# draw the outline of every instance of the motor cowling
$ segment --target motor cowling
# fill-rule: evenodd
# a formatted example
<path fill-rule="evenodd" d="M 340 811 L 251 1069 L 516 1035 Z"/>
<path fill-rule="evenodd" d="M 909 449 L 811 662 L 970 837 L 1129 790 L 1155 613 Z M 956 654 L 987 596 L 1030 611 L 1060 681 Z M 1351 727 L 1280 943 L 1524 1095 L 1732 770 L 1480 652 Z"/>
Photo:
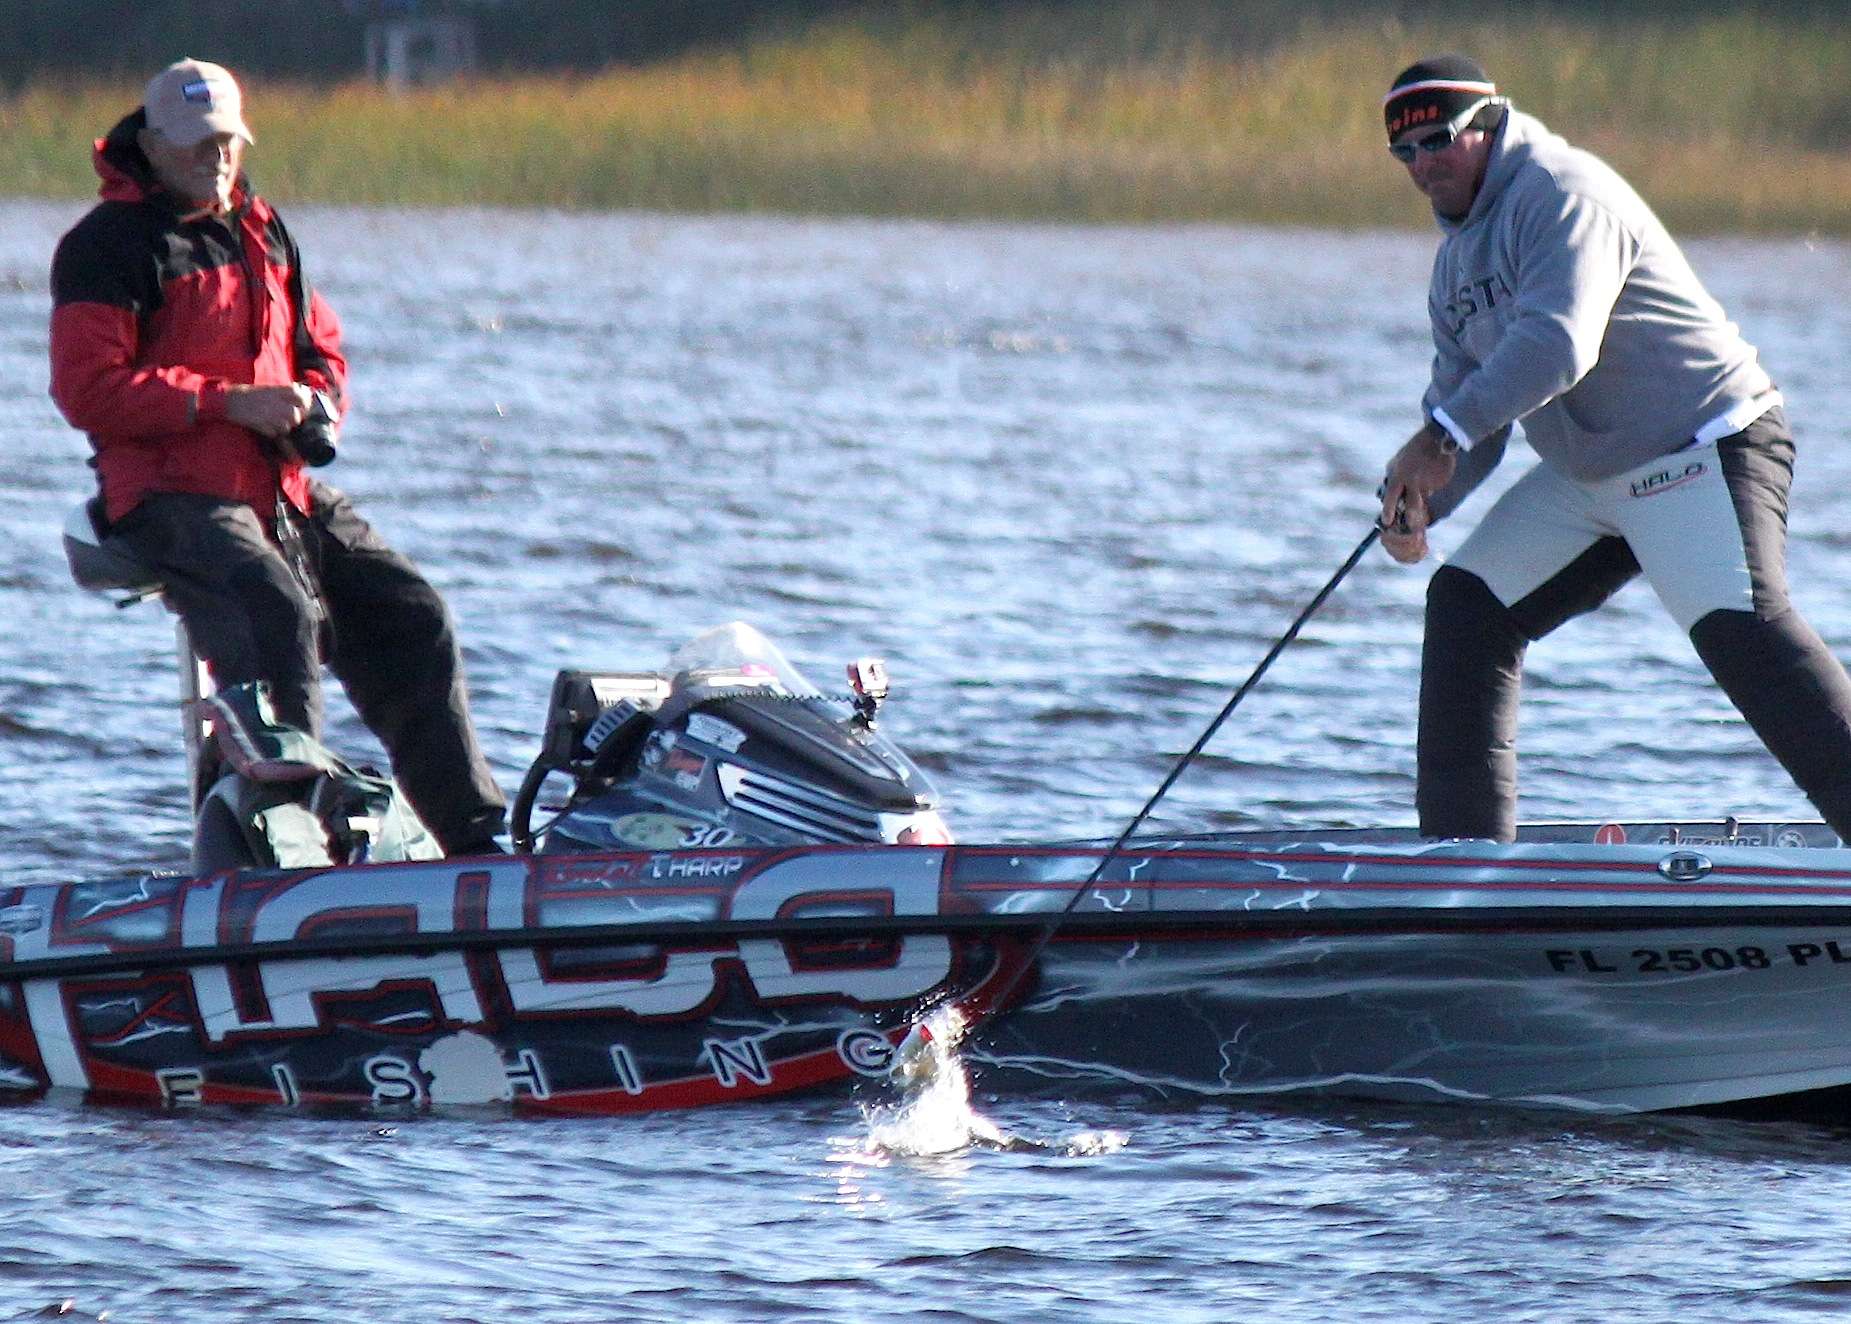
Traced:
<path fill-rule="evenodd" d="M 823 696 L 803 683 L 768 683 L 766 674 L 751 669 L 696 669 L 675 674 L 562 672 L 555 684 L 543 751 L 513 809 L 517 845 L 527 829 L 537 780 L 559 771 L 573 778 L 573 788 L 562 813 L 537 835 L 539 848 L 547 853 L 818 843 L 942 843 L 950 840 L 932 784 L 900 748 L 874 729 L 860 695 Z"/>

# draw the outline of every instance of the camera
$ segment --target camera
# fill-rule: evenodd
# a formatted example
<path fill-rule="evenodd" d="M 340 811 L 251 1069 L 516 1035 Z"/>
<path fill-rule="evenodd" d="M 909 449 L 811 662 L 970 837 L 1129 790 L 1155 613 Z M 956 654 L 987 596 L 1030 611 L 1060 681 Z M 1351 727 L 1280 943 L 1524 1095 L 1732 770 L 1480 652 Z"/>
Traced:
<path fill-rule="evenodd" d="M 325 466 L 336 458 L 338 425 L 332 403 L 326 392 L 314 391 L 306 417 L 287 435 L 288 444 L 303 463 L 311 467 Z"/>

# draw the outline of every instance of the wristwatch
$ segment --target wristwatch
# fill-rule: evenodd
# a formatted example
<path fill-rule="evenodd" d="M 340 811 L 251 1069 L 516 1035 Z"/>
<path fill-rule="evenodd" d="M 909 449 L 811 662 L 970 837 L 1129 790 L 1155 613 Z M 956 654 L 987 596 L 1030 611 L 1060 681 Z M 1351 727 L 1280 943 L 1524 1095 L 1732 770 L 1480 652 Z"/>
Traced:
<path fill-rule="evenodd" d="M 1429 418 L 1427 426 L 1436 443 L 1437 448 L 1442 455 L 1455 455 L 1463 448 L 1448 430 Z"/>

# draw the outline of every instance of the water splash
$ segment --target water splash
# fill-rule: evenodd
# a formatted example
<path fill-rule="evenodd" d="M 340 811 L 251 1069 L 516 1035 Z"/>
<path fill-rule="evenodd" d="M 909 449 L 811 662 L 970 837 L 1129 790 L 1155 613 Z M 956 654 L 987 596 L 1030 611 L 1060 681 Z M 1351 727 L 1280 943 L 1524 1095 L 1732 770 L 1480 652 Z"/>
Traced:
<path fill-rule="evenodd" d="M 877 1154 L 921 1156 L 951 1154 L 979 1145 L 1008 1149 L 1013 1139 L 975 1110 L 971 1103 L 969 1079 L 956 1050 L 968 1027 L 967 1020 L 953 1005 L 937 1009 L 912 1029 L 897 1049 L 888 1079 L 898 1092 L 897 1103 L 864 1107 L 863 1114 L 868 1127 L 867 1148 Z"/>
<path fill-rule="evenodd" d="M 969 1078 L 957 1050 L 971 1024 L 954 1006 L 944 1006 L 919 1023 L 896 1050 L 888 1079 L 899 1095 L 893 1104 L 863 1106 L 863 1116 L 868 1128 L 864 1149 L 869 1156 L 945 1156 L 977 1147 L 1010 1152 L 1040 1151 L 1087 1157 L 1114 1152 L 1129 1143 L 1126 1133 L 1117 1131 L 1080 1131 L 1060 1141 L 1049 1142 L 1013 1135 L 977 1111 L 971 1103 Z"/>

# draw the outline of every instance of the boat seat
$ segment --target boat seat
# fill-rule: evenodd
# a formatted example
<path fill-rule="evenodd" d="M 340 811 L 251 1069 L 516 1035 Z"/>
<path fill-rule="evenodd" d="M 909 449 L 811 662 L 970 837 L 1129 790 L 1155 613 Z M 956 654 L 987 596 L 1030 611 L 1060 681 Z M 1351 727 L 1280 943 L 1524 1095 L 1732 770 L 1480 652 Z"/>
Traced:
<path fill-rule="evenodd" d="M 102 499 L 99 494 L 82 502 L 66 517 L 62 533 L 63 546 L 73 579 L 83 589 L 98 592 L 126 592 L 134 599 L 159 594 L 163 586 L 157 573 L 139 558 L 123 540 L 111 535 L 103 512 Z"/>

